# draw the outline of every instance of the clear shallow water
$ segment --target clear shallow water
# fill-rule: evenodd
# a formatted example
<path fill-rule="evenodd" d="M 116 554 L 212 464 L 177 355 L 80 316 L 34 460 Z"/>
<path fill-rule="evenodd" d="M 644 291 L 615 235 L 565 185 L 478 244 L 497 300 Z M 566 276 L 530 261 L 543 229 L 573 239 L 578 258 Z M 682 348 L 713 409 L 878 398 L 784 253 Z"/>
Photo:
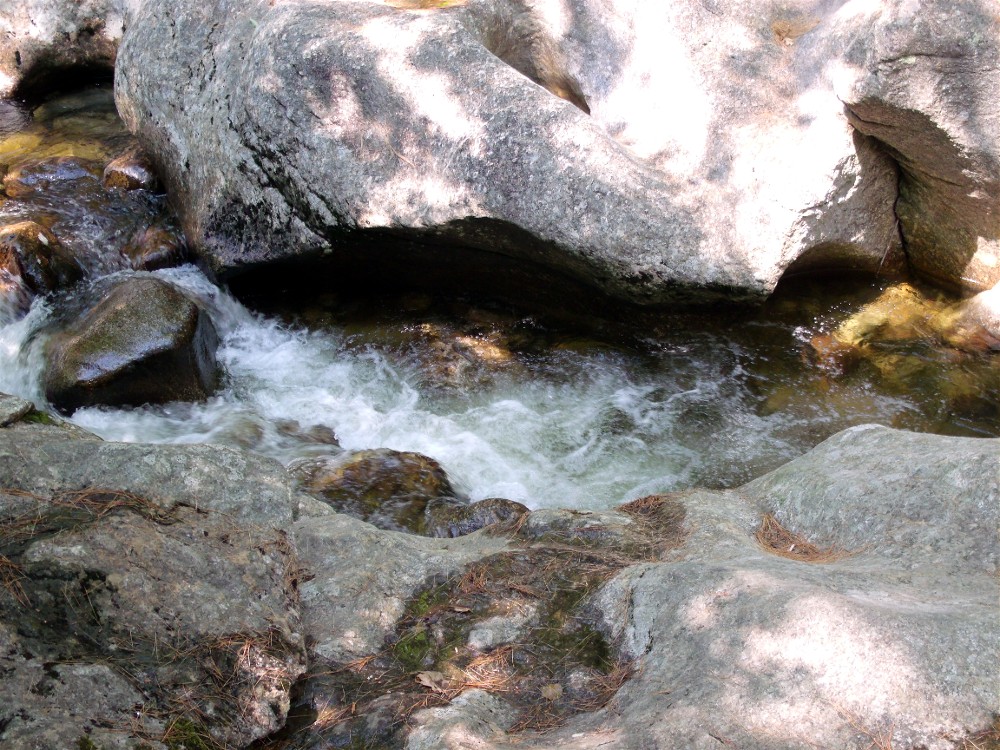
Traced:
<path fill-rule="evenodd" d="M 546 329 L 531 319 L 465 302 L 439 304 L 419 296 L 360 306 L 331 296 L 263 314 L 253 313 L 189 266 L 154 273 L 194 293 L 210 313 L 222 340 L 218 355 L 224 376 L 222 389 L 206 403 L 127 409 L 83 409 L 72 420 L 109 440 L 185 443 L 204 442 L 243 446 L 286 462 L 336 449 L 302 438 L 312 426 L 332 428 L 345 450 L 380 447 L 421 452 L 440 461 L 456 486 L 474 499 L 501 496 L 533 506 L 606 507 L 647 494 L 695 486 L 734 486 L 787 461 L 847 426 L 871 421 L 916 430 L 983 436 L 1000 434 L 1000 370 L 995 357 L 959 355 L 926 342 L 909 342 L 888 351 L 893 366 L 880 369 L 866 363 L 838 378 L 816 366 L 809 355 L 811 336 L 831 328 L 878 293 L 872 285 L 854 286 L 851 298 L 823 284 L 779 296 L 760 311 L 666 315 L 640 334 L 589 339 L 576 333 Z M 10 201 L 0 207 L 2 223 L 42 214 L 60 238 L 69 237 L 94 259 L 88 266 L 94 277 L 122 272 L 120 258 L 106 248 L 133 230 L 136 216 L 160 209 L 156 201 L 118 197 L 112 208 L 95 207 L 101 196 L 91 185 L 79 199 L 66 193 L 32 205 Z M 39 384 L 47 328 L 64 300 L 36 299 L 25 318 L 0 309 L 0 390 L 30 398 L 46 408 Z M 95 98 L 101 117 L 82 106 L 33 127 L 49 149 L 58 149 L 57 139 L 109 142 L 121 137 L 107 124 L 107 97 Z M 29 153 L 6 149 L 8 161 L 31 157 Z"/>

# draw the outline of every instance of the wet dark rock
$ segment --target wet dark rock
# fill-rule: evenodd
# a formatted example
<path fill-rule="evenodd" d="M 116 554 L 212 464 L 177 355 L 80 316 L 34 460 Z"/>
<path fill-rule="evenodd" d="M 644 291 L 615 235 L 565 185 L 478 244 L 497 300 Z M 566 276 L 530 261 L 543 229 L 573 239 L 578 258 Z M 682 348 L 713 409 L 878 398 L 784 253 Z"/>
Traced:
<path fill-rule="evenodd" d="M 75 257 L 64 247 L 50 230 L 33 221 L 24 221 L 0 228 L 0 271 L 5 271 L 12 277 L 20 278 L 27 289 L 39 295 L 70 286 L 83 276 L 83 270 Z"/>
<path fill-rule="evenodd" d="M 33 295 L 25 285 L 19 272 L 19 268 L 12 257 L 8 257 L 5 263 L 0 264 L 0 320 L 8 320 L 20 318 L 29 310 Z"/>
<path fill-rule="evenodd" d="M 426 532 L 429 536 L 440 537 L 457 537 L 466 535 L 485 527 L 511 522 L 530 511 L 526 506 L 518 502 L 500 498 L 489 498 L 470 504 L 456 498 L 435 498 L 428 503 L 426 510 Z"/>
<path fill-rule="evenodd" d="M 133 278 L 115 285 L 99 303 L 64 331 L 53 336 L 46 347 L 47 363 L 44 376 L 45 396 L 60 410 L 70 412 L 82 406 L 160 403 L 175 400 L 197 400 L 205 398 L 214 388 L 217 375 L 215 354 L 219 338 L 207 314 L 181 291 L 166 282 L 153 278 Z"/>
<path fill-rule="evenodd" d="M 326 425 L 319 424 L 304 428 L 297 420 L 282 420 L 274 424 L 279 433 L 303 442 L 340 447 L 339 440 L 334 430 Z"/>
<path fill-rule="evenodd" d="M 31 117 L 27 110 L 17 102 L 13 101 L 6 101 L 0 98 L 0 138 L 17 132 L 25 127 L 30 122 Z M 2 178 L 2 170 L 0 170 L 0 178 Z"/>
<path fill-rule="evenodd" d="M 114 159 L 105 168 L 103 174 L 103 183 L 106 188 L 113 189 L 154 191 L 158 185 L 158 180 L 152 160 L 137 146 L 133 146 L 124 153 Z"/>
<path fill-rule="evenodd" d="M 354 515 L 384 529 L 425 533 L 427 523 L 425 513 L 428 503 L 437 498 L 456 496 L 445 472 L 435 460 L 417 453 L 379 449 L 346 453 L 339 456 L 302 461 L 291 467 L 303 488 L 329 504 L 338 511 Z"/>
<path fill-rule="evenodd" d="M 97 163 L 74 157 L 58 156 L 24 163 L 9 170 L 3 179 L 3 190 L 10 198 L 24 198 L 47 191 L 59 184 L 83 180 L 99 184 L 101 172 Z"/>
<path fill-rule="evenodd" d="M 126 244 L 122 251 L 133 269 L 149 271 L 177 266 L 185 262 L 187 258 L 187 247 L 182 235 L 176 230 L 164 225 L 153 225 L 141 231 Z"/>

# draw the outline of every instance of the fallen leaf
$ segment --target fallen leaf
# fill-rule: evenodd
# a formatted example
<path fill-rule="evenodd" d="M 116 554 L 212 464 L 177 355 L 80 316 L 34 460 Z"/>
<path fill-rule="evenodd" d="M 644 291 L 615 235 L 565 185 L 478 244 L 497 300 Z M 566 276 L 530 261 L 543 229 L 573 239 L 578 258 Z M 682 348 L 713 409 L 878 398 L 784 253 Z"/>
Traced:
<path fill-rule="evenodd" d="M 466 613 L 471 612 L 471 608 L 462 606 L 452 606 L 452 610 L 457 613 Z"/>
<path fill-rule="evenodd" d="M 437 692 L 442 692 L 442 687 L 445 677 L 443 673 L 436 671 L 425 671 L 417 674 L 415 678 L 417 682 L 426 687 Z"/>
<path fill-rule="evenodd" d="M 562 696 L 563 690 L 561 685 L 556 683 L 548 684 L 542 687 L 540 691 L 542 697 L 550 701 L 556 701 Z"/>

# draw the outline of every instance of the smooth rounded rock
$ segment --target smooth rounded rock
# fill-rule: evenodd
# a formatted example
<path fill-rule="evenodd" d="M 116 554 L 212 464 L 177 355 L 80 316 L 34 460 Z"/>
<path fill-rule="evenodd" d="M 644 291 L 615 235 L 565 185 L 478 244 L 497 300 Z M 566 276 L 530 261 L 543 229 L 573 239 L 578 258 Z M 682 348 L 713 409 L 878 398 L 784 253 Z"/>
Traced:
<path fill-rule="evenodd" d="M 110 162 L 106 167 L 103 174 L 103 183 L 105 187 L 111 189 L 153 191 L 159 185 L 152 159 L 139 148 L 135 146 L 130 148 Z"/>
<path fill-rule="evenodd" d="M 215 352 L 219 338 L 207 314 L 175 287 L 158 279 L 141 277 L 127 280 L 113 287 L 102 300 L 66 330 L 53 336 L 46 346 L 47 364 L 44 375 L 45 396 L 61 411 L 70 412 L 82 406 L 160 403 L 176 400 L 201 400 L 213 391 L 216 379 Z"/>
<path fill-rule="evenodd" d="M 187 255 L 187 248 L 183 238 L 178 232 L 164 225 L 154 225 L 138 232 L 125 246 L 122 250 L 132 269 L 150 271 L 177 266 L 185 262 Z"/>

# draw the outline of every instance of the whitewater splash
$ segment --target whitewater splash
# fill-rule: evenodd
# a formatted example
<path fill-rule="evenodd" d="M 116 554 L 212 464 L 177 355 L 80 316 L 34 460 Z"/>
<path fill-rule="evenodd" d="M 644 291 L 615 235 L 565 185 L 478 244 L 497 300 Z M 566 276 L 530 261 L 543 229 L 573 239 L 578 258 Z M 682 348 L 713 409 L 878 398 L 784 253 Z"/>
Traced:
<path fill-rule="evenodd" d="M 251 312 L 191 266 L 153 273 L 191 293 L 209 313 L 222 339 L 218 356 L 223 375 L 219 392 L 207 402 L 127 409 L 93 408 L 76 411 L 73 421 L 109 440 L 178 443 L 210 442 L 253 449 L 285 463 L 337 449 L 302 437 L 335 433 L 343 449 L 387 448 L 420 452 L 441 461 L 454 485 L 474 499 L 501 496 L 532 506 L 607 507 L 647 494 L 697 486 L 732 487 L 803 453 L 834 432 L 866 421 L 955 434 L 1000 435 L 996 420 L 1000 369 L 985 361 L 956 362 L 951 353 L 926 349 L 899 353 L 902 379 L 858 369 L 848 377 L 829 378 L 809 361 L 809 342 L 819 329 L 828 331 L 864 299 L 846 304 L 823 284 L 763 314 L 665 316 L 663 329 L 642 346 L 617 347 L 554 334 L 537 345 L 489 349 L 513 330 L 509 318 L 491 333 L 490 315 L 477 310 L 478 321 L 421 312 L 418 304 L 407 319 L 346 322 L 335 302 L 306 327 Z M 105 190 L 96 174 L 86 179 L 61 181 L 29 200 L 0 202 L 0 225 L 47 216 L 60 240 L 84 266 L 93 285 L 131 273 L 119 249 L 137 228 L 165 221 L 163 196 Z M 104 165 L 126 145 L 128 137 L 117 116 L 110 89 L 81 92 L 17 114 L 15 133 L 0 136 L 0 154 L 7 163 L 69 155 Z M 34 299 L 29 310 L 0 307 L 0 389 L 48 408 L 40 385 L 45 341 L 69 299 L 83 300 L 85 288 Z M 942 395 L 940 384 L 971 383 L 956 397 Z"/>
<path fill-rule="evenodd" d="M 462 394 L 429 386 L 413 354 L 360 344 L 343 330 L 309 331 L 254 314 L 191 266 L 152 273 L 187 290 L 209 313 L 222 338 L 218 356 L 224 374 L 222 390 L 207 402 L 129 409 L 89 408 L 76 411 L 71 421 L 109 440 L 172 443 L 205 442 L 249 447 L 284 462 L 330 450 L 329 446 L 295 440 L 289 433 L 320 426 L 334 430 L 344 450 L 383 447 L 427 454 L 443 464 L 454 484 L 474 499 L 503 496 L 533 506 L 606 507 L 646 494 L 684 488 L 695 484 L 726 485 L 785 461 L 806 449 L 787 440 L 788 419 L 777 415 L 758 417 L 740 367 L 741 354 L 731 342 L 709 340 L 701 353 L 675 350 L 657 357 L 632 355 L 598 346 L 590 351 L 560 350 L 525 358 L 524 367 Z M 40 298 L 23 319 L 0 326 L 0 391 L 15 393 L 46 407 L 39 383 L 43 365 L 41 350 L 52 305 Z"/>

